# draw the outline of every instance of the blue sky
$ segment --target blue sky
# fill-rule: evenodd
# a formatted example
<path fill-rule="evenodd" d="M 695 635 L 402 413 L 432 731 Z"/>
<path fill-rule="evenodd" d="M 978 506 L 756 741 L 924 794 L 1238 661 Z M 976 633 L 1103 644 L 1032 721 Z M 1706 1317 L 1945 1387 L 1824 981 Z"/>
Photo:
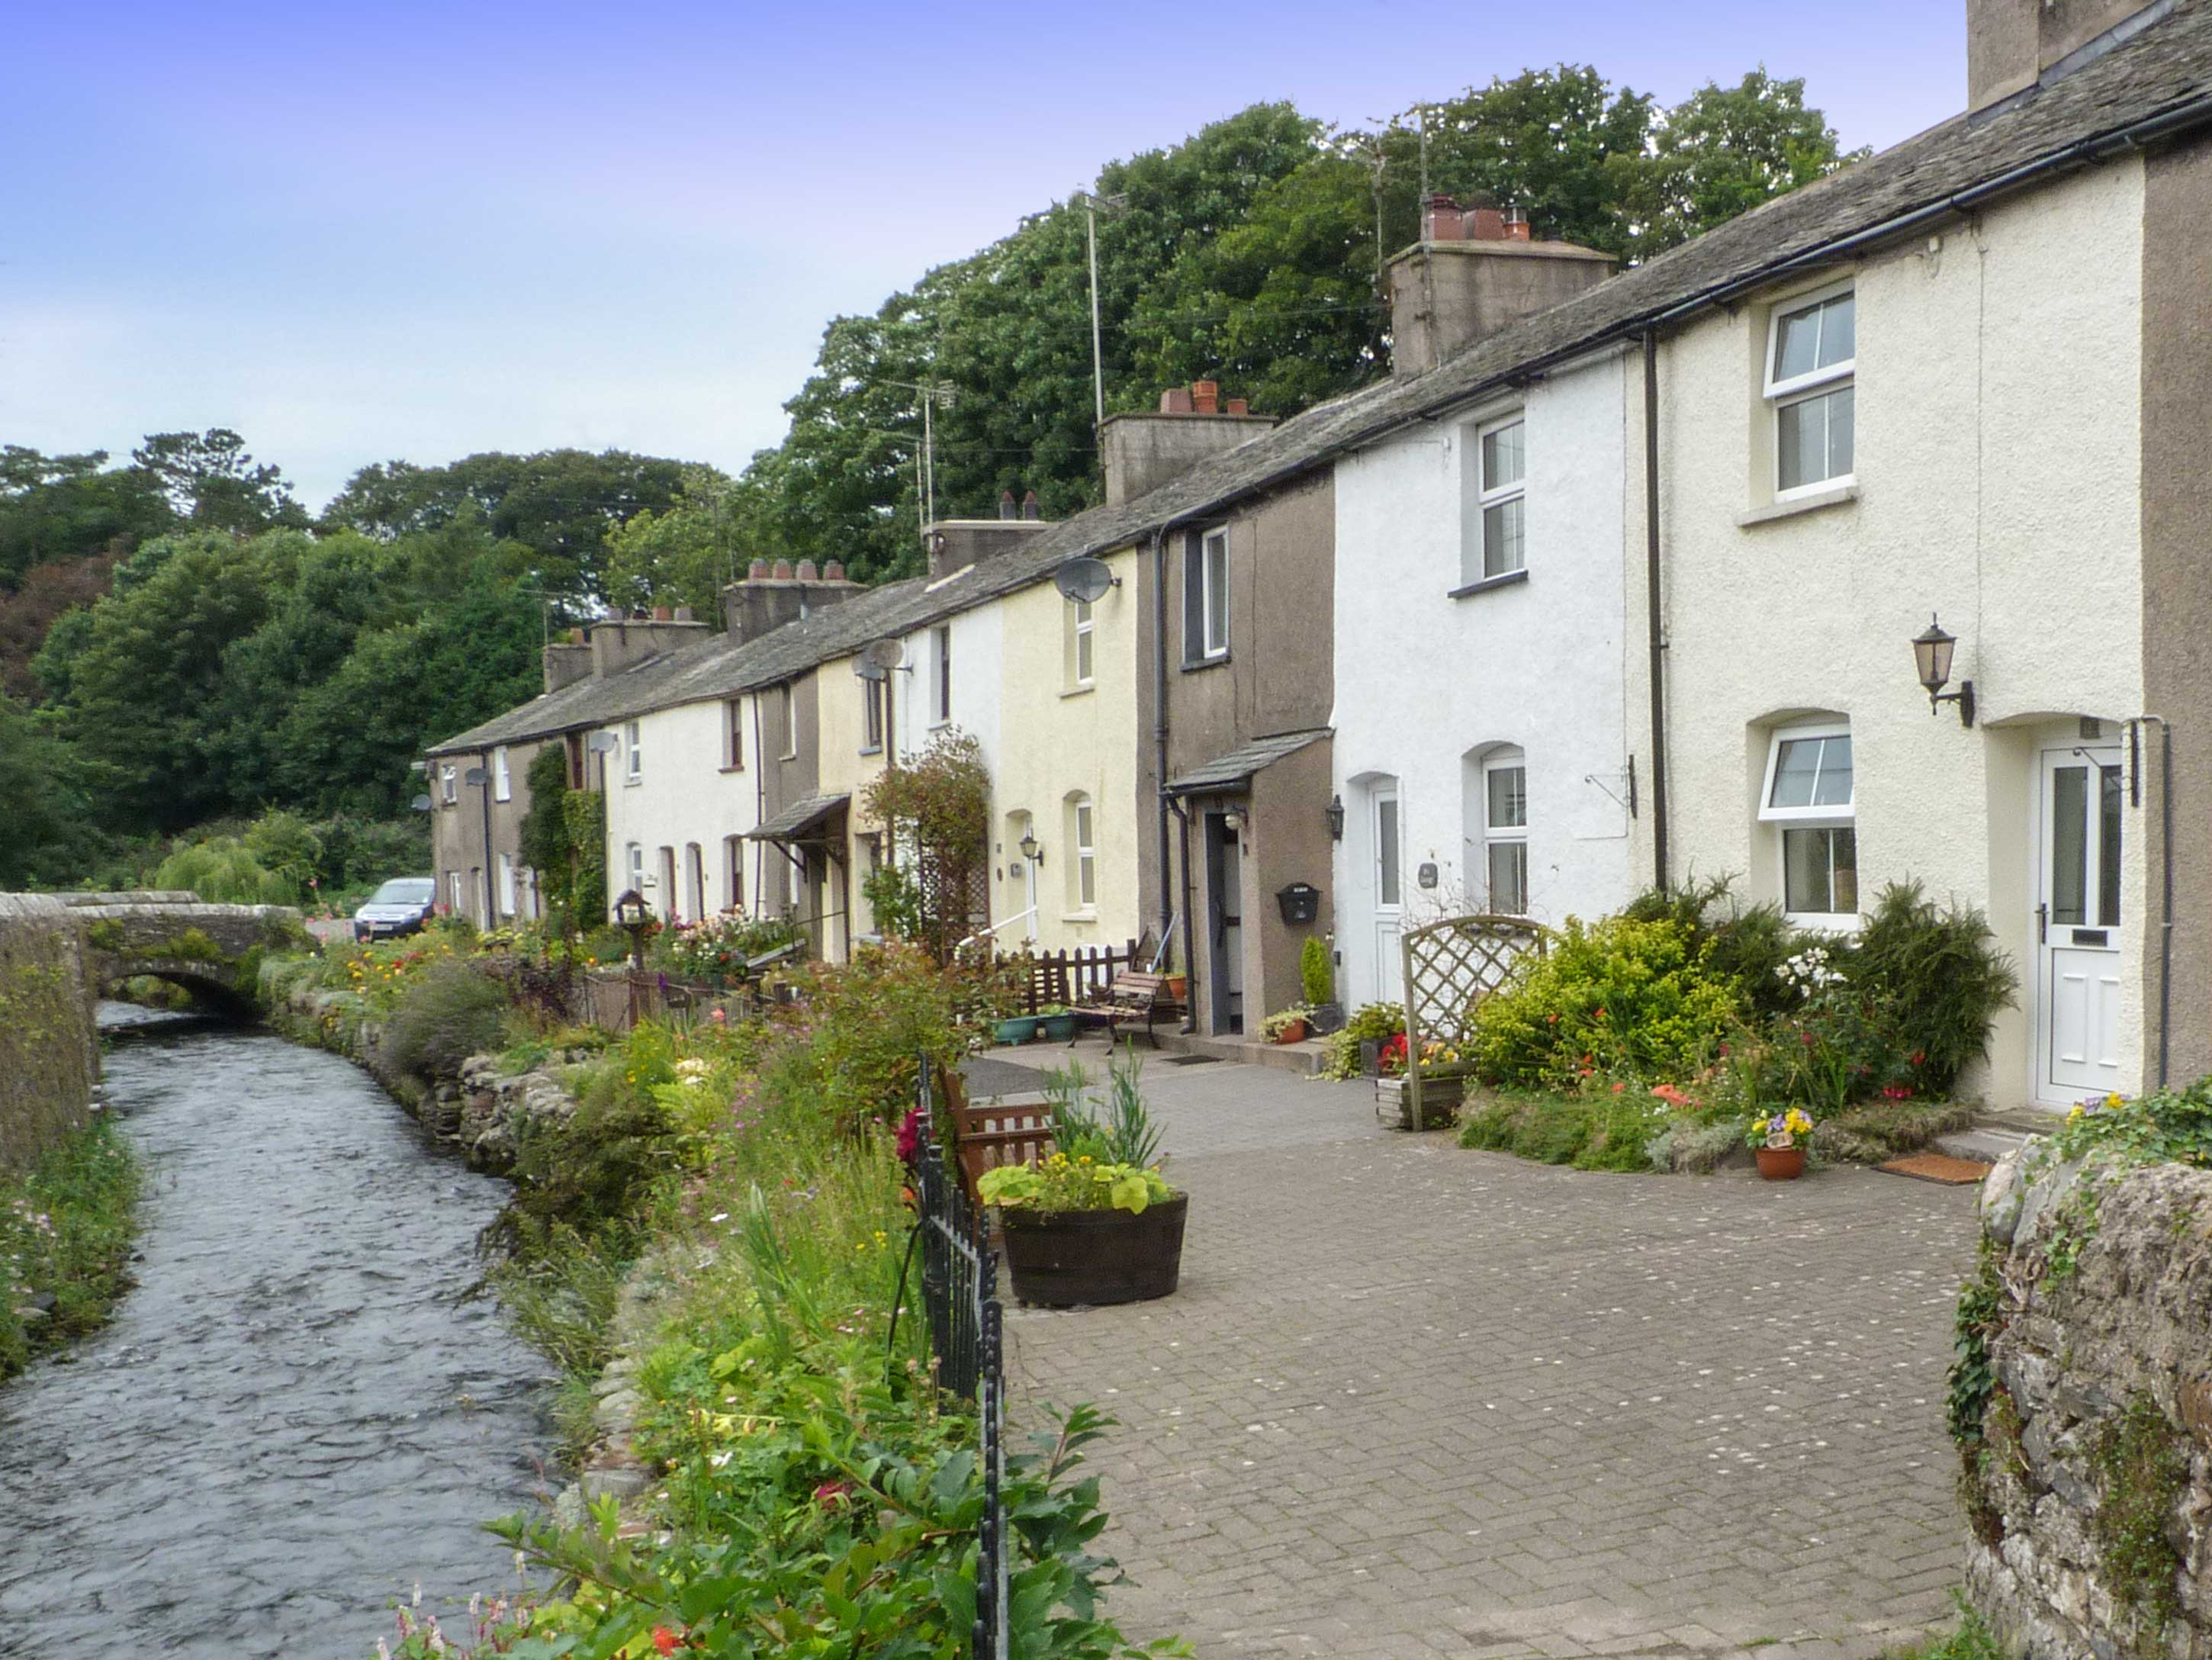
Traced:
<path fill-rule="evenodd" d="M 1174 143 L 1210 119 L 1259 100 L 1289 99 L 1312 115 L 1350 125 L 1531 65 L 1574 60 L 1668 101 L 1763 62 L 1775 75 L 1802 76 L 1848 145 L 1894 143 L 1964 103 L 1964 0 L 1864 0 L 1842 29 L 1822 8 L 1613 0 L 1543 5 L 1359 0 L 1101 7 L 496 3 L 0 3 L 0 133 L 12 161 L 0 179 L 0 442 L 125 452 L 144 431 L 230 424 L 319 504 L 359 465 L 396 457 L 434 463 L 477 449 L 616 445 L 738 466 L 783 432 L 781 403 L 799 386 L 831 315 L 869 309 L 932 265 L 968 252 L 1089 179 L 1103 160 Z"/>

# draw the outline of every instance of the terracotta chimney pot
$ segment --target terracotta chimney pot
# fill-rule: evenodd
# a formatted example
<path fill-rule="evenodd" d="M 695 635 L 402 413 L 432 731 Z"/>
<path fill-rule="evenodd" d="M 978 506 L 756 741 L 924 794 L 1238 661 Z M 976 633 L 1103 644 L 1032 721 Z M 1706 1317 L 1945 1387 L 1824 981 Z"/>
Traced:
<path fill-rule="evenodd" d="M 1187 414 L 1195 412 L 1195 404 L 1190 388 L 1183 386 L 1175 386 L 1162 391 L 1159 404 L 1159 413 Z"/>
<path fill-rule="evenodd" d="M 1248 399 L 1241 397 L 1226 399 L 1225 409 L 1227 413 L 1233 416 L 1243 416 L 1249 413 Z"/>
<path fill-rule="evenodd" d="M 653 620 L 659 622 L 666 622 L 674 620 L 673 608 L 666 605 L 656 605 L 653 611 Z"/>
<path fill-rule="evenodd" d="M 1423 202 L 1422 240 L 1425 241 L 1456 241 L 1463 240 L 1467 234 L 1466 221 L 1460 205 L 1451 195 L 1438 192 L 1429 195 Z"/>
<path fill-rule="evenodd" d="M 766 580 L 770 575 L 769 562 L 764 559 L 756 558 L 750 562 L 747 576 L 748 581 Z"/>
<path fill-rule="evenodd" d="M 772 575 L 775 580 L 782 581 L 791 580 L 793 576 L 793 568 L 790 562 L 785 559 L 777 559 L 773 566 Z"/>
<path fill-rule="evenodd" d="M 842 562 L 832 560 L 826 562 L 823 569 L 823 580 L 831 582 L 841 582 L 846 580 L 845 568 Z"/>
<path fill-rule="evenodd" d="M 1218 413 L 1218 385 L 1211 380 L 1194 382 L 1191 389 L 1196 412 L 1206 416 Z"/>
<path fill-rule="evenodd" d="M 1017 500 L 1010 488 L 1002 490 L 998 507 L 999 518 L 1003 520 L 1012 520 L 1017 515 Z"/>
<path fill-rule="evenodd" d="M 673 620 L 679 623 L 690 623 L 696 621 L 696 616 L 693 607 L 687 605 L 679 605 L 675 608 Z"/>
<path fill-rule="evenodd" d="M 1041 519 L 1041 507 L 1036 492 L 1032 489 L 1026 492 L 1021 504 L 1021 517 L 1023 520 L 1034 521 Z"/>

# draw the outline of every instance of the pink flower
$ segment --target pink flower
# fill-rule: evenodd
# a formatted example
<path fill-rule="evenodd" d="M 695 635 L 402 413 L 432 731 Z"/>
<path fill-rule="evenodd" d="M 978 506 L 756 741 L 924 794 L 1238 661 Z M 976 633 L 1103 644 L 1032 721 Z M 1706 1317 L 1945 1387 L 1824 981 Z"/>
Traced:
<path fill-rule="evenodd" d="M 897 1129 L 895 1145 L 896 1154 L 902 1162 L 912 1164 L 917 1158 L 920 1147 L 921 1113 L 919 1107 L 910 1107 Z"/>
<path fill-rule="evenodd" d="M 854 1483 L 846 1480 L 837 1480 L 821 1484 L 815 1489 L 813 1496 L 815 1502 L 825 1510 L 835 1510 L 848 1506 Z"/>

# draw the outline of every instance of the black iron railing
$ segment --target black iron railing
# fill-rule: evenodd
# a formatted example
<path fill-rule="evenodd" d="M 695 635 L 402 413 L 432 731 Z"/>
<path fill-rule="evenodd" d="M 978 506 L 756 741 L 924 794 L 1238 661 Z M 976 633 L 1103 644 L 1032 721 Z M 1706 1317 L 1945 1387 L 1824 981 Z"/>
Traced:
<path fill-rule="evenodd" d="M 1008 1572 L 1008 1530 L 1003 1498 L 1005 1408 L 1003 1364 L 1003 1310 L 997 1295 L 997 1260 L 979 1212 L 969 1203 L 955 1161 L 947 1158 L 938 1129 L 930 1063 L 924 1058 L 918 1092 L 920 1129 L 915 1157 L 918 1213 L 911 1249 L 921 1253 L 922 1298 L 939 1389 L 977 1403 L 985 1502 L 979 1527 L 972 1660 L 1005 1660 L 1008 1648 L 1005 1619 Z"/>

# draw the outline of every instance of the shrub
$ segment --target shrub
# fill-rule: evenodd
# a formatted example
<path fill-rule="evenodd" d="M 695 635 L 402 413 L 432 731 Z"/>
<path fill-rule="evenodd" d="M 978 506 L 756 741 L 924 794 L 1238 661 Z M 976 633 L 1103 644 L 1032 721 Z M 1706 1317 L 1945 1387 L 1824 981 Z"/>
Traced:
<path fill-rule="evenodd" d="M 1644 1171 L 1653 1168 L 1647 1146 L 1672 1123 L 1670 1110 L 1642 1091 L 1626 1088 L 1620 1091 L 1583 1091 L 1571 1094 L 1508 1095 L 1463 1110 L 1460 1140 L 1462 1146 L 1510 1152 L 1534 1161 L 1594 1171 Z"/>
<path fill-rule="evenodd" d="M 1367 1042 L 1381 1043 L 1406 1031 L 1405 1011 L 1401 1004 L 1370 1002 L 1351 1013 L 1343 1027 L 1327 1039 L 1321 1076 L 1340 1080 L 1358 1077 L 1361 1072 L 1361 1046 Z"/>
<path fill-rule="evenodd" d="M 1334 983 L 1333 966 L 1328 949 L 1318 937 L 1309 936 L 1301 946 L 1300 964 L 1303 998 L 1306 1005 L 1316 1008 L 1334 1001 Z"/>
<path fill-rule="evenodd" d="M 294 903 L 299 896 L 289 880 L 263 866 L 243 840 L 225 835 L 178 849 L 164 859 L 152 878 L 155 888 L 191 890 L 203 900 L 215 903 L 284 904 Z"/>
<path fill-rule="evenodd" d="M 749 918 L 741 912 L 729 911 L 691 923 L 680 923 L 662 931 L 655 939 L 652 959 L 673 972 L 693 976 L 743 977 L 749 959 L 787 946 L 801 944 L 806 938 L 804 927 L 793 919 L 781 917 Z"/>
<path fill-rule="evenodd" d="M 1770 902 L 1739 911 L 1731 898 L 1732 879 L 1723 876 L 1671 889 L 1646 891 L 1625 908 L 1623 915 L 1637 921 L 1668 921 L 1681 930 L 1704 958 L 1706 971 L 1714 977 L 1735 982 L 1753 1008 L 1762 1014 L 1778 1012 L 1789 1002 L 1788 988 L 1777 976 L 1781 964 L 1800 947 L 1803 937 L 1784 917 L 1778 905 Z"/>
<path fill-rule="evenodd" d="M 1711 973 L 1693 933 L 1672 915 L 1645 921 L 1625 915 L 1589 925 L 1572 918 L 1545 956 L 1524 955 L 1509 982 L 1475 1009 L 1470 1048 L 1480 1073 L 1486 1081 L 1505 1085 L 1568 1086 L 1600 1074 L 1636 1079 L 1686 1077 L 1697 1070 L 1740 1019 L 1741 1000 L 1735 983 Z"/>
<path fill-rule="evenodd" d="M 810 1039 L 803 1061 L 794 1057 L 781 1076 L 811 1091 L 819 1108 L 848 1128 L 885 1118 L 896 1120 L 915 1098 L 921 1056 L 938 1065 L 951 1065 L 969 1050 L 975 1033 L 965 1019 L 966 982 L 957 973 L 941 970 L 919 948 L 901 943 L 861 948 L 848 964 L 806 964 L 795 975 L 809 1011 Z"/>
<path fill-rule="evenodd" d="M 504 988 L 469 963 L 456 958 L 442 958 L 428 963 L 400 992 L 386 1032 L 386 1056 L 393 1067 L 428 1081 L 454 1075 L 471 1055 L 501 1047 L 504 1012 L 508 1005 Z"/>
<path fill-rule="evenodd" d="M 1950 1090 L 1961 1069 L 1984 1055 L 1997 1011 L 2013 1002 L 2019 982 L 2008 960 L 1995 948 L 1986 919 L 1974 909 L 1941 910 L 1924 897 L 1920 883 L 1892 884 L 1883 890 L 1844 964 L 1856 982 L 1881 1000 L 1896 1043 L 1907 1055 L 1918 1055 L 1923 1089 L 1938 1093 Z"/>

